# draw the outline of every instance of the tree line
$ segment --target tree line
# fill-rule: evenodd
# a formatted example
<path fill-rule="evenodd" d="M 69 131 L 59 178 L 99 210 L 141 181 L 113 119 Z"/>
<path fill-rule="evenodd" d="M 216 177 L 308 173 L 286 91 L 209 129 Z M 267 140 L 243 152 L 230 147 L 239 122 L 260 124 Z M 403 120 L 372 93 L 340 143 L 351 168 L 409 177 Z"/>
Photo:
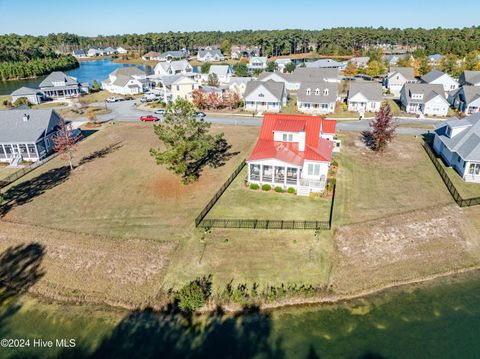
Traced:
<path fill-rule="evenodd" d="M 31 78 L 47 74 L 53 71 L 63 71 L 80 66 L 78 62 L 72 55 L 56 55 L 53 57 L 47 57 L 37 58 L 21 61 L 10 61 L 0 62 L 0 79 L 4 81 L 14 79 Z"/>
<path fill-rule="evenodd" d="M 89 37 L 66 33 L 50 34 L 46 36 L 22 36 L 14 34 L 0 36 L 0 61 L 5 61 L 11 58 L 33 55 L 37 50 L 44 53 L 51 50 L 65 53 L 77 48 L 100 47 L 110 46 L 115 47 L 122 46 L 138 51 L 164 51 L 185 48 L 195 51 L 198 47 L 227 44 L 253 46 L 259 47 L 263 55 L 285 55 L 315 51 L 320 54 L 333 55 L 345 55 L 360 54 L 374 46 L 393 45 L 403 47 L 406 52 L 421 48 L 430 53 L 454 54 L 461 57 L 469 52 L 480 49 L 480 27 L 470 27 L 450 29 L 438 28 L 433 29 L 413 28 L 401 29 L 397 28 L 343 27 L 318 30 L 262 30 L 177 32 L 114 35 Z"/>

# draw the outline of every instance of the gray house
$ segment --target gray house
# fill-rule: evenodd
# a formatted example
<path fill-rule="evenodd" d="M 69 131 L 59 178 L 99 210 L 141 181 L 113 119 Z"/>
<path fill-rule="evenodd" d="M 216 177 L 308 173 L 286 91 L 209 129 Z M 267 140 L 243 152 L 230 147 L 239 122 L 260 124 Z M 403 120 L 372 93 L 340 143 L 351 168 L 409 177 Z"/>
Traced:
<path fill-rule="evenodd" d="M 466 114 L 471 114 L 475 113 L 480 112 L 480 86 L 471 86 L 465 85 L 461 87 L 455 92 L 449 95 L 449 101 L 453 107 L 462 112 Z"/>
<path fill-rule="evenodd" d="M 445 121 L 435 129 L 434 149 L 445 161 L 451 167 L 453 167 L 466 182 L 480 182 L 480 114 L 478 113 L 460 120 L 452 119 Z"/>
<path fill-rule="evenodd" d="M 460 85 L 463 85 L 480 86 L 480 71 L 471 71 L 465 70 L 460 76 L 459 81 Z"/>
<path fill-rule="evenodd" d="M 12 103 L 15 103 L 18 99 L 22 98 L 26 98 L 31 104 L 38 104 L 42 102 L 44 98 L 44 94 L 41 90 L 25 87 L 21 87 L 11 93 L 12 101 Z"/>
<path fill-rule="evenodd" d="M 53 109 L 38 109 L 34 110 L 16 109 L 0 111 L 0 162 L 14 163 L 16 161 L 20 162 L 21 160 L 36 161 L 41 159 L 53 152 L 53 138 L 58 129 L 61 118 Z"/>
<path fill-rule="evenodd" d="M 45 94 L 45 97 L 52 99 L 78 97 L 81 92 L 82 86 L 77 80 L 77 79 L 67 75 L 64 72 L 56 71 L 51 73 L 40 83 L 39 87 L 41 91 Z"/>
<path fill-rule="evenodd" d="M 302 82 L 297 94 L 297 107 L 300 112 L 311 114 L 322 114 L 333 113 L 335 110 L 335 105 L 338 98 L 338 84 L 320 81 L 322 82 Z"/>

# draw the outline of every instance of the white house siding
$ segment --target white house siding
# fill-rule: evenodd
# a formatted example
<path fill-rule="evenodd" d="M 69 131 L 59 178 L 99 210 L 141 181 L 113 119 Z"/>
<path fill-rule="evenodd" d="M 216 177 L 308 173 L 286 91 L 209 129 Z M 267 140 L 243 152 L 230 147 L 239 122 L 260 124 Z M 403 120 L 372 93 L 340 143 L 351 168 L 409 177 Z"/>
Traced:
<path fill-rule="evenodd" d="M 449 106 L 447 102 L 439 96 L 436 96 L 436 97 L 432 99 L 426 103 L 423 112 L 423 114 L 428 115 L 441 116 L 445 116 L 447 115 Z"/>
<path fill-rule="evenodd" d="M 23 97 L 28 99 L 27 100 L 32 104 L 39 104 L 42 102 L 42 98 L 40 95 L 34 94 L 31 94 L 27 95 L 19 95 L 11 96 L 12 98 L 12 102 L 15 103 L 18 99 Z"/>
<path fill-rule="evenodd" d="M 272 112 L 276 113 L 281 111 L 282 105 L 286 104 L 286 95 L 280 100 L 276 98 L 268 91 L 262 86 L 258 86 L 255 90 L 245 97 L 245 110 L 249 111 L 262 112 Z"/>
<path fill-rule="evenodd" d="M 335 102 L 329 103 L 319 104 L 304 102 L 297 101 L 297 108 L 300 112 L 310 114 L 325 114 L 334 113 L 335 109 Z"/>
<path fill-rule="evenodd" d="M 376 112 L 380 110 L 381 102 L 379 101 L 371 101 L 369 100 L 364 96 L 360 93 L 359 93 L 354 96 L 350 98 L 347 99 L 348 109 L 348 111 L 357 111 Z"/>
<path fill-rule="evenodd" d="M 459 83 L 447 74 L 444 75 L 438 78 L 433 81 L 429 82 L 431 84 L 441 84 L 444 88 L 446 94 L 451 91 L 457 90 L 459 87 Z"/>

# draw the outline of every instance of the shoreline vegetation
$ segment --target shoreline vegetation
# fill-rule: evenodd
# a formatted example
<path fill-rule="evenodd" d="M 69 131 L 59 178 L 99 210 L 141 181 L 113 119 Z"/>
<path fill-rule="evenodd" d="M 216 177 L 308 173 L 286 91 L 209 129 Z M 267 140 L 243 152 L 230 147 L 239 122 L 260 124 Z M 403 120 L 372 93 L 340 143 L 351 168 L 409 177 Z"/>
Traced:
<path fill-rule="evenodd" d="M 78 68 L 80 65 L 76 58 L 71 55 L 58 55 L 55 57 L 32 59 L 27 61 L 10 61 L 0 62 L 0 81 L 10 81 L 31 79 L 48 74 L 54 71 L 64 71 Z"/>

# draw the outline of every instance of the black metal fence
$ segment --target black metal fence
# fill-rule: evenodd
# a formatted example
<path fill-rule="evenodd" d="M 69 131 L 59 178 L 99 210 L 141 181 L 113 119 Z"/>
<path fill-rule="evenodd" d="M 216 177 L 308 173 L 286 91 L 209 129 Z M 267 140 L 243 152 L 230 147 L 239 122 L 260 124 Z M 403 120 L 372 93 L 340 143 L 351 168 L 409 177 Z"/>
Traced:
<path fill-rule="evenodd" d="M 202 221 L 218 200 L 224 192 L 237 176 L 242 170 L 245 166 L 246 163 L 244 159 L 241 163 L 230 176 L 227 180 L 216 193 L 213 197 L 205 207 L 195 219 L 195 224 L 197 228 Z"/>
<path fill-rule="evenodd" d="M 42 160 L 34 162 L 34 163 L 27 167 L 22 168 L 8 176 L 1 179 L 0 180 L 0 189 L 4 188 L 5 187 L 19 179 L 35 169 L 48 162 L 52 159 L 56 157 L 59 153 L 55 153 L 47 157 Z"/>
<path fill-rule="evenodd" d="M 205 228 L 223 228 L 246 229 L 280 229 L 303 230 L 329 230 L 332 228 L 333 220 L 333 214 L 335 195 L 336 185 L 333 186 L 332 197 L 328 221 L 312 221 L 290 220 L 249 219 L 225 219 L 219 218 L 205 219 L 205 217 L 228 187 L 243 169 L 246 164 L 244 160 L 237 168 L 209 202 L 195 220 L 195 226 Z"/>
<path fill-rule="evenodd" d="M 480 197 L 469 198 L 467 199 L 462 198 L 462 197 L 449 177 L 434 151 L 429 143 L 425 142 L 423 144 L 424 148 L 440 175 L 447 188 L 455 201 L 460 207 L 467 207 L 476 205 L 480 205 Z"/>

